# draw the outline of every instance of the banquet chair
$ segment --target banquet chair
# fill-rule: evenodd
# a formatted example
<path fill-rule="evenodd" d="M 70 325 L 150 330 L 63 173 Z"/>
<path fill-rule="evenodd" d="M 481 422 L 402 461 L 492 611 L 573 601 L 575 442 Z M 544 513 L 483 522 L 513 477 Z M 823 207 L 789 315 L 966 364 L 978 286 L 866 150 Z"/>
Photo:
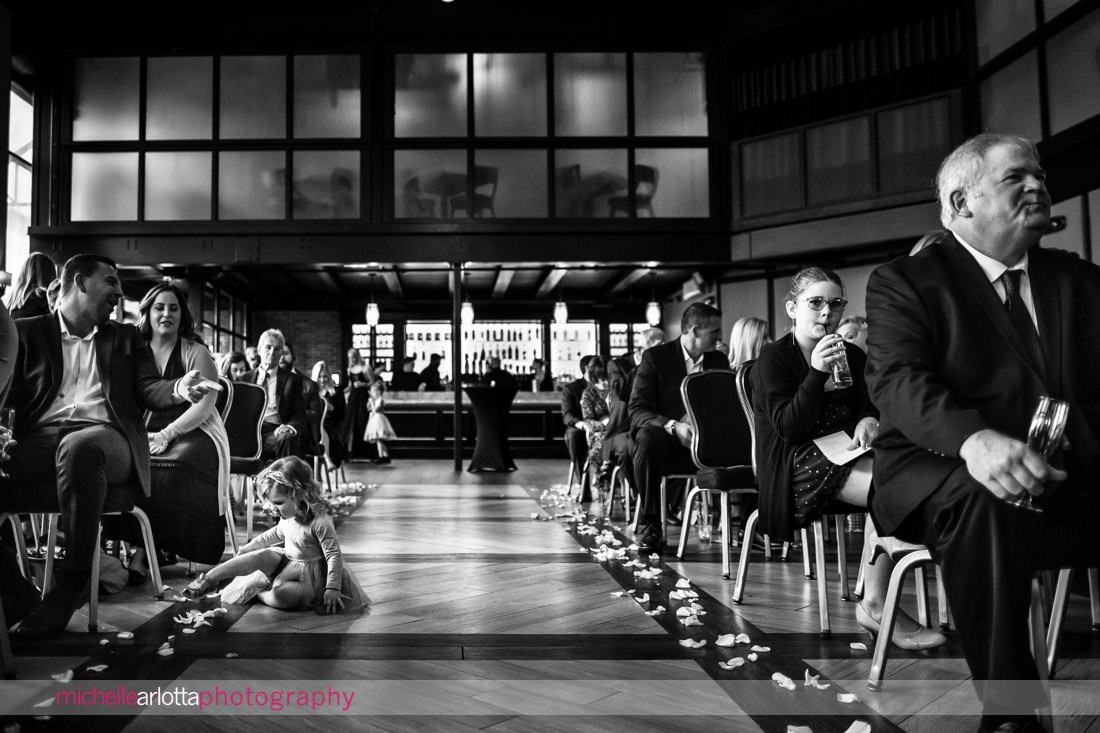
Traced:
<path fill-rule="evenodd" d="M 2 604 L 0 604 L 0 679 L 15 679 L 16 675 L 15 665 L 9 637 L 7 620 L 4 614 Z"/>
<path fill-rule="evenodd" d="M 436 218 L 436 198 L 421 194 L 420 180 L 418 176 L 408 180 L 404 187 L 404 196 L 407 206 L 408 215 L 415 218 Z"/>
<path fill-rule="evenodd" d="M 215 404 L 215 408 L 224 421 L 232 405 L 234 389 L 232 381 L 223 376 L 218 376 L 218 382 L 223 389 L 217 393 Z"/>
<path fill-rule="evenodd" d="M 620 465 L 615 465 L 610 478 L 608 500 L 606 508 L 606 514 L 609 519 L 614 509 L 615 497 L 619 493 L 624 512 L 624 521 L 631 523 L 631 500 L 634 489 L 630 486 Z"/>
<path fill-rule="evenodd" d="M 332 481 L 326 460 L 328 455 L 330 440 L 327 433 L 322 426 L 329 410 L 329 403 L 322 399 L 322 410 L 319 414 L 314 411 L 307 410 L 307 419 L 316 444 L 319 448 L 318 452 L 312 454 L 314 474 L 315 479 L 319 482 L 323 479 L 328 492 L 332 492 Z"/>
<path fill-rule="evenodd" d="M 473 207 L 469 205 L 466 193 L 457 194 L 451 198 L 449 203 L 453 217 L 456 210 L 468 211 L 471 217 L 480 218 L 483 212 L 488 212 L 489 216 L 495 218 L 494 202 L 499 178 L 499 168 L 494 166 L 481 166 L 475 165 L 473 173 Z"/>
<path fill-rule="evenodd" d="M 264 463 L 260 457 L 262 449 L 261 426 L 268 399 L 266 390 L 262 386 L 238 381 L 234 386 L 234 396 L 232 406 L 224 420 L 230 449 L 230 474 L 242 476 L 245 484 L 244 501 L 246 516 L 246 541 L 251 539 L 253 520 L 253 497 L 254 493 L 253 478 L 263 468 Z M 227 519 L 230 529 L 230 541 L 234 551 L 239 547 L 231 510 Z"/>
<path fill-rule="evenodd" d="M 691 449 L 693 460 L 698 470 L 695 476 L 695 485 L 686 495 L 677 557 L 682 559 L 690 526 L 692 501 L 703 492 L 719 494 L 722 538 L 722 564 L 723 578 L 730 578 L 730 560 L 729 551 L 731 535 L 729 497 L 734 494 L 757 494 L 755 470 L 753 463 L 755 444 L 754 428 L 748 422 L 740 401 L 746 393 L 745 379 L 750 365 L 741 365 L 736 371 L 722 370 L 707 370 L 688 375 L 681 384 L 681 393 L 689 420 L 694 427 Z"/>
<path fill-rule="evenodd" d="M 643 211 L 647 211 L 651 219 L 655 216 L 652 201 L 655 196 L 659 179 L 659 170 L 653 167 L 639 164 L 635 166 L 634 210 L 636 215 Z M 631 203 L 629 196 L 615 196 L 608 199 L 609 217 L 614 217 L 617 212 L 621 212 L 629 216 Z"/>

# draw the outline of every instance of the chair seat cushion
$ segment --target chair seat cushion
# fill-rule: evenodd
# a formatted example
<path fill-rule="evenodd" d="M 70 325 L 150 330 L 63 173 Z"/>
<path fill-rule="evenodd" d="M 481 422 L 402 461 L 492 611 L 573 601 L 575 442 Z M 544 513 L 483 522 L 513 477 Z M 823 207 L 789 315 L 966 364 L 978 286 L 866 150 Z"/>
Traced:
<path fill-rule="evenodd" d="M 264 468 L 264 461 L 261 459 L 253 459 L 231 458 L 230 467 L 230 473 L 234 474 L 255 475 Z"/>
<path fill-rule="evenodd" d="M 708 490 L 720 490 L 749 489 L 755 487 L 755 475 L 751 466 L 734 466 L 730 467 L 702 469 L 696 475 L 696 482 L 700 488 Z"/>

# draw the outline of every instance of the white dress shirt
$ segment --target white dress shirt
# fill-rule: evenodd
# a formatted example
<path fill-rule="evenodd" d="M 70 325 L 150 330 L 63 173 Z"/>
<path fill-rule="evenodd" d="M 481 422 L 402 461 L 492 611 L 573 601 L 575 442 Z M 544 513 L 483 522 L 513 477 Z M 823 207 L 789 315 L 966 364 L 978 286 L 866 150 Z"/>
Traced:
<path fill-rule="evenodd" d="M 56 397 L 40 421 L 39 425 L 59 425 L 67 422 L 112 423 L 107 408 L 107 399 L 98 370 L 95 338 L 98 332 L 98 325 L 83 338 L 72 335 L 60 309 L 56 314 L 60 326 L 61 336 L 62 371 L 59 389 Z"/>
<path fill-rule="evenodd" d="M 958 234 L 954 234 L 955 238 L 974 258 L 995 289 L 1003 304 L 1007 297 L 1002 276 L 1008 269 L 1019 270 L 1023 273 L 1020 279 L 1020 295 L 1038 334 L 1039 330 L 1028 270 L 1029 261 L 1027 251 L 1011 268 L 975 249 L 962 239 Z"/>

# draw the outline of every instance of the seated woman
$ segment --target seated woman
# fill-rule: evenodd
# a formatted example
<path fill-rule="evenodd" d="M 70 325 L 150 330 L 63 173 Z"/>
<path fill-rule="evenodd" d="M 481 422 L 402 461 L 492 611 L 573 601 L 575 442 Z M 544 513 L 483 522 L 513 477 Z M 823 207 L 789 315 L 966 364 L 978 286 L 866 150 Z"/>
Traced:
<path fill-rule="evenodd" d="M 243 352 L 237 351 L 230 351 L 222 357 L 221 364 L 219 370 L 220 375 L 232 381 L 239 381 L 251 368 L 246 356 Z"/>
<path fill-rule="evenodd" d="M 774 538 L 792 540 L 795 528 L 804 527 L 822 515 L 837 501 L 865 508 L 871 481 L 871 458 L 868 453 L 845 465 L 834 465 L 818 448 L 813 440 L 842 430 L 852 437 L 850 448 L 870 446 L 878 430 L 877 412 L 869 400 L 864 374 L 866 357 L 860 349 L 848 346 L 835 332 L 846 304 L 841 279 L 831 270 L 813 267 L 802 270 L 793 278 L 785 309 L 792 322 L 792 332 L 763 349 L 751 373 L 757 441 L 756 450 L 762 531 Z M 856 608 L 856 620 L 872 634 L 877 634 L 892 565 L 887 554 L 865 569 L 865 596 Z M 943 644 L 946 638 L 938 632 L 923 627 L 900 611 L 891 641 L 902 649 L 923 649 Z M 846 355 L 855 384 L 843 389 L 833 385 L 832 367 Z M 864 539 L 887 550 L 893 538 L 878 538 L 870 527 Z"/>
<path fill-rule="evenodd" d="M 149 515 L 158 548 L 169 553 L 177 553 L 197 563 L 212 564 L 220 561 L 225 545 L 225 500 L 229 474 L 229 445 L 222 419 L 215 408 L 216 393 L 210 392 L 197 404 L 182 404 L 167 411 L 148 413 L 146 422 L 149 434 L 152 474 L 151 496 L 141 504 Z M 183 292 L 172 284 L 162 283 L 151 288 L 140 303 L 139 331 L 148 342 L 159 370 L 164 377 L 177 378 L 197 368 L 206 379 L 215 380 L 219 377 L 211 354 L 196 331 Z M 138 584 L 145 580 L 147 569 L 144 550 L 138 550 L 130 561 L 131 583 Z M 140 542 L 135 520 L 125 517 L 122 539 Z"/>
<path fill-rule="evenodd" d="M 336 387 L 330 371 L 325 361 L 317 361 L 312 370 L 312 379 L 318 384 L 321 398 L 327 403 L 328 407 L 322 427 L 329 439 L 325 459 L 330 470 L 338 468 L 346 458 L 346 447 L 342 439 L 345 429 L 344 424 L 347 414 L 346 400 L 343 391 Z"/>
<path fill-rule="evenodd" d="M 606 366 L 601 358 L 597 357 L 591 360 L 586 369 L 586 378 L 588 385 L 582 394 L 581 403 L 583 421 L 587 426 L 585 430 L 588 446 L 588 463 L 592 486 L 596 491 L 593 501 L 597 499 L 603 504 L 607 492 L 610 469 L 610 462 L 603 461 L 603 445 L 605 433 L 610 420 L 610 410 L 608 402 L 610 391 L 609 380 Z"/>

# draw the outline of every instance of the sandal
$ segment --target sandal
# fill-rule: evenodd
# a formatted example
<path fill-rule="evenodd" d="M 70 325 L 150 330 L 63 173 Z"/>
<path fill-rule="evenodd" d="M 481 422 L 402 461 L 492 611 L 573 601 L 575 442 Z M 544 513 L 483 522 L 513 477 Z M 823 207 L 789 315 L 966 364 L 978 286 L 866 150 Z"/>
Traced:
<path fill-rule="evenodd" d="M 203 573 L 182 590 L 182 595 L 187 598 L 198 599 L 215 590 L 217 586 L 216 582 L 209 579 L 205 573 Z"/>

